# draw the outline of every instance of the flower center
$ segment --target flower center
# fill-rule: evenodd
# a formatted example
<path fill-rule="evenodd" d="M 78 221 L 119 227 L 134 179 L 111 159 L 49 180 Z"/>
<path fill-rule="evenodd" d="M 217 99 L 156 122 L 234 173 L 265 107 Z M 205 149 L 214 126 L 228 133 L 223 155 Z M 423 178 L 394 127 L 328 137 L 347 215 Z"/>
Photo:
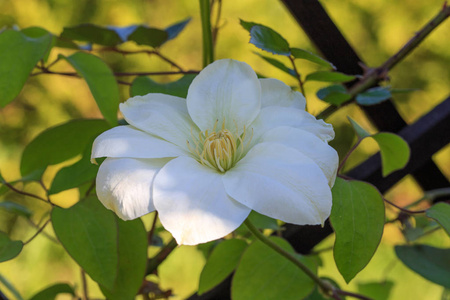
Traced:
<path fill-rule="evenodd" d="M 191 133 L 191 137 L 195 145 L 194 149 L 187 140 L 187 146 L 191 152 L 201 164 L 216 169 L 221 172 L 225 172 L 233 167 L 243 156 L 247 147 L 251 140 L 252 136 L 250 136 L 249 140 L 244 143 L 247 134 L 247 130 L 244 126 L 243 131 L 240 135 L 237 127 L 234 133 L 225 128 L 225 122 L 223 122 L 221 130 L 217 131 L 216 132 L 217 120 L 212 131 L 207 130 L 199 134 L 198 138 Z"/>

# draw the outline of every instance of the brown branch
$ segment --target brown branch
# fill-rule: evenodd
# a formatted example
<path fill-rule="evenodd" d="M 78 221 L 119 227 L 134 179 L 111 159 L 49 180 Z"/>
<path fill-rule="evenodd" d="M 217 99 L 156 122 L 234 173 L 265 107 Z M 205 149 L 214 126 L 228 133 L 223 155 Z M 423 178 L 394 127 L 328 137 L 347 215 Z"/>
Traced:
<path fill-rule="evenodd" d="M 22 195 L 31 197 L 37 199 L 38 199 L 53 206 L 53 204 L 45 199 L 37 195 L 33 194 L 23 191 L 17 189 L 9 183 L 5 181 L 2 181 L 2 185 L 3 184 L 13 191 L 17 193 Z"/>
<path fill-rule="evenodd" d="M 155 229 L 158 216 L 158 212 L 156 210 L 154 216 L 154 217 L 150 230 L 148 234 L 148 245 L 150 246 L 152 243 L 152 241 Z"/>
<path fill-rule="evenodd" d="M 157 268 L 165 259 L 177 246 L 175 239 L 172 239 L 169 243 L 160 250 L 153 258 L 149 260 L 147 268 L 146 274 L 152 274 Z"/>
<path fill-rule="evenodd" d="M 421 210 L 415 211 L 409 210 L 399 206 L 383 197 L 383 200 L 387 203 L 393 206 L 403 212 L 409 214 L 417 214 L 424 213 L 427 211 L 425 210 Z"/>
<path fill-rule="evenodd" d="M 388 72 L 390 70 L 407 56 L 413 50 L 437 27 L 450 16 L 450 6 L 447 6 L 447 3 L 444 3 L 443 7 L 437 15 L 432 19 L 419 31 L 395 54 L 388 59 L 380 66 L 376 68 L 369 68 L 361 80 L 348 89 L 348 93 L 353 97 L 348 101 L 342 105 L 346 105 L 353 102 L 354 97 L 358 94 L 377 84 L 380 81 L 385 79 Z M 339 107 L 332 105 L 317 115 L 317 119 L 324 119 L 336 111 Z"/>
<path fill-rule="evenodd" d="M 23 245 L 25 245 L 29 243 L 42 232 L 47 225 L 50 221 L 51 219 L 49 218 L 37 231 L 33 236 L 23 243 Z"/>

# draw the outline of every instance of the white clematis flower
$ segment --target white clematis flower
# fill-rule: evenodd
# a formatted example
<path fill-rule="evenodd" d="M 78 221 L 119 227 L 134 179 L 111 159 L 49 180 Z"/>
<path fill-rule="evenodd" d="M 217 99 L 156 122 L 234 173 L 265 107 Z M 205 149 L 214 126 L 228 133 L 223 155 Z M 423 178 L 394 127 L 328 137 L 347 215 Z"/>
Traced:
<path fill-rule="evenodd" d="M 335 180 L 338 163 L 337 152 L 326 143 L 335 137 L 332 126 L 305 112 L 305 98 L 299 93 L 293 91 L 282 82 L 274 79 L 258 79 L 251 67 L 242 62 L 227 59 L 217 61 L 206 67 L 192 82 L 186 99 L 162 94 L 151 94 L 133 97 L 120 105 L 120 109 L 129 125 L 116 127 L 101 134 L 94 142 L 91 158 L 107 157 L 100 167 L 97 177 L 97 194 L 101 202 L 124 220 L 134 219 L 156 210 L 163 225 L 175 238 L 179 244 L 193 245 L 221 238 L 240 226 L 252 210 L 276 219 L 295 224 L 322 224 L 330 214 L 332 202 L 331 189 Z"/>

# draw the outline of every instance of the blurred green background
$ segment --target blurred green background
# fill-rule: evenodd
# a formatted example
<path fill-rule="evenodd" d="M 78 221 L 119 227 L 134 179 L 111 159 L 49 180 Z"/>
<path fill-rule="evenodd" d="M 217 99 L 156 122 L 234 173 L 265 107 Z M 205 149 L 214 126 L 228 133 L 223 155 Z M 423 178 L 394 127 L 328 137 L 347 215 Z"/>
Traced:
<path fill-rule="evenodd" d="M 201 47 L 201 30 L 198 1 L 178 0 L 0 0 L 0 27 L 16 25 L 21 28 L 39 26 L 59 35 L 64 27 L 85 23 L 120 26 L 143 24 L 161 29 L 191 16 L 191 21 L 179 37 L 162 46 L 161 52 L 186 69 L 200 70 L 202 66 Z M 54 75 L 42 75 L 30 78 L 18 98 L 0 111 L 0 170 L 7 181 L 19 179 L 19 164 L 22 150 L 38 133 L 51 126 L 76 118 L 101 118 L 100 113 L 85 82 L 79 79 Z M 354 0 L 348 1 L 326 0 L 321 2 L 352 45 L 369 66 L 377 66 L 398 50 L 422 26 L 437 13 L 443 3 L 439 0 L 422 1 Z M 292 86 L 296 85 L 295 80 L 262 60 L 252 52 L 263 53 L 249 43 L 249 34 L 239 24 L 239 19 L 263 24 L 272 28 L 284 36 L 292 46 L 316 52 L 304 33 L 280 1 L 260 0 L 235 1 L 223 0 L 221 21 L 216 50 L 216 59 L 233 58 L 247 62 L 261 75 L 277 78 Z M 396 88 L 418 88 L 416 92 L 394 95 L 394 104 L 408 123 L 414 122 L 450 94 L 450 21 L 439 26 L 419 47 L 390 73 L 390 84 Z M 0 264 L 0 274 L 12 283 L 26 299 L 51 283 L 66 282 L 80 286 L 80 270 L 60 246 L 41 236 L 27 245 L 16 259 Z M 358 291 L 358 285 L 368 282 L 389 280 L 395 283 L 389 299 L 440 299 L 443 288 L 427 281 L 405 268 L 395 257 L 392 246 L 405 242 L 397 224 L 386 225 L 383 241 L 377 253 L 368 266 L 351 283 L 347 289 Z M 170 288 L 182 299 L 196 290 L 199 275 L 205 259 L 202 253 L 194 247 L 178 247 L 159 270 L 161 287 Z M 116 71 L 157 71 L 172 70 L 168 64 L 146 54 L 127 56 L 111 53 L 101 53 L 101 57 Z M 348 106 L 330 118 L 336 129 L 336 140 L 333 144 L 342 157 L 356 139 L 344 116 L 350 115 L 367 128 L 376 131 L 355 106 Z M 13 239 L 27 240 L 35 231 L 26 221 L 4 211 L 0 211 L 0 230 L 8 232 Z M 387 194 L 387 198 L 401 205 L 414 201 L 424 193 L 408 176 Z M 46 213 L 46 207 L 40 203 L 13 193 L 7 193 L 1 198 L 25 204 L 34 212 L 33 221 L 37 224 Z M 310 112 L 317 115 L 326 105 L 315 98 L 315 92 L 324 85 L 318 83 L 307 83 L 306 92 Z M 333 262 L 332 251 L 322 254 L 324 265 L 320 274 L 335 279 L 342 287 L 346 287 Z M 377 150 L 373 143 L 365 141 L 349 161 L 349 167 L 355 166 Z M 450 147 L 448 146 L 433 157 L 445 175 L 450 179 Z M 57 194 L 52 200 L 62 206 L 68 207 L 77 201 L 78 191 L 73 190 Z M 445 233 L 439 231 L 423 238 L 421 242 L 441 247 L 450 245 Z M 305 62 L 297 64 L 303 75 L 316 69 L 315 65 Z M 45 175 L 47 185 L 61 165 L 50 168 Z M 154 76 L 155 81 L 171 81 L 180 78 L 176 76 Z M 121 86 L 122 102 L 129 97 L 129 86 Z M 92 296 L 102 297 L 95 284 L 89 283 Z M 333 244 L 333 236 L 317 247 L 324 248 Z M 58 70 L 71 71 L 68 65 L 59 63 Z M 38 187 L 28 184 L 26 190 L 37 192 Z M 52 54 L 55 59 L 57 52 L 70 54 L 70 50 L 57 50 Z M 151 215 L 143 218 L 148 226 L 152 219 Z M 53 236 L 50 227 L 45 230 Z M 123 78 L 130 82 L 133 78 Z M 123 47 L 135 47 L 127 44 Z"/>

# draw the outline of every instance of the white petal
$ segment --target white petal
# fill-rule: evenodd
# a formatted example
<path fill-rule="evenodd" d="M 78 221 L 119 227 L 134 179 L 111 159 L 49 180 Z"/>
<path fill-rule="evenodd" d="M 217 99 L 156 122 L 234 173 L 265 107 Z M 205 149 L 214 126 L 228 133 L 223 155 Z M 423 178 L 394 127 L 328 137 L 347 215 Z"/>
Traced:
<path fill-rule="evenodd" d="M 259 79 L 261 84 L 261 107 L 274 106 L 291 107 L 304 110 L 306 105 L 306 101 L 303 95 L 299 92 L 293 90 L 283 82 L 276 79 L 270 78 L 263 79 Z"/>
<path fill-rule="evenodd" d="M 320 168 L 310 159 L 296 150 L 277 143 L 262 143 L 253 147 L 243 159 L 234 167 L 225 173 L 223 180 L 227 193 L 239 202 L 260 213 L 283 221 L 299 225 L 312 224 L 323 224 L 331 211 L 332 200 L 330 187 L 326 178 Z"/>
<path fill-rule="evenodd" d="M 300 129 L 289 127 L 279 127 L 269 131 L 262 136 L 261 142 L 280 143 L 284 145 L 295 149 L 310 158 L 321 168 L 328 180 L 329 186 L 332 187 L 335 181 L 339 160 L 336 150 L 313 134 Z"/>
<path fill-rule="evenodd" d="M 191 136 L 192 131 L 195 136 L 198 132 L 198 128 L 191 120 L 187 111 L 186 103 L 185 99 L 168 95 L 167 94 L 148 94 L 144 96 L 137 96 L 129 99 L 124 103 L 120 104 L 120 109 L 126 120 L 129 124 L 172 143 L 188 151 L 186 143 Z"/>
<path fill-rule="evenodd" d="M 154 182 L 154 203 L 159 215 L 162 225 L 172 234 L 179 244 L 194 245 L 218 239 L 230 233 L 242 224 L 251 210 L 233 199 L 226 194 L 223 185 L 221 175 L 216 171 L 202 165 L 190 157 L 178 157 L 164 166 L 158 174 Z"/>
<path fill-rule="evenodd" d="M 323 141 L 327 142 L 333 139 L 335 135 L 332 125 L 324 122 L 323 120 L 318 120 L 313 116 L 305 111 L 293 108 L 274 106 L 262 108 L 260 114 L 250 126 L 253 130 L 253 144 L 257 143 L 264 133 L 276 127 L 285 126 L 297 128 L 310 132 L 318 137 Z"/>
<path fill-rule="evenodd" d="M 258 114 L 261 106 L 261 99 L 260 101 L 261 89 L 260 84 L 255 73 L 250 66 L 245 63 L 227 59 L 216 61 L 205 68 L 193 81 L 188 91 L 187 100 L 188 111 L 193 120 L 202 131 L 214 129 L 212 128 L 217 121 L 220 127 L 225 119 L 225 128 L 232 129 L 238 128 L 242 129 L 244 125 L 247 126 L 253 121 Z"/>
<path fill-rule="evenodd" d="M 177 157 L 186 153 L 179 147 L 166 141 L 130 126 L 118 126 L 104 132 L 95 139 L 92 149 L 91 159 L 102 157 L 113 157 L 118 158 L 122 157 L 137 158 L 152 158 Z"/>
<path fill-rule="evenodd" d="M 125 220 L 132 220 L 155 210 L 152 197 L 152 185 L 155 176 L 158 172 L 170 159 L 141 159 L 119 158 L 107 158 L 101 165 L 97 174 L 96 187 L 98 197 L 105 207 L 112 210 L 121 218 Z"/>

